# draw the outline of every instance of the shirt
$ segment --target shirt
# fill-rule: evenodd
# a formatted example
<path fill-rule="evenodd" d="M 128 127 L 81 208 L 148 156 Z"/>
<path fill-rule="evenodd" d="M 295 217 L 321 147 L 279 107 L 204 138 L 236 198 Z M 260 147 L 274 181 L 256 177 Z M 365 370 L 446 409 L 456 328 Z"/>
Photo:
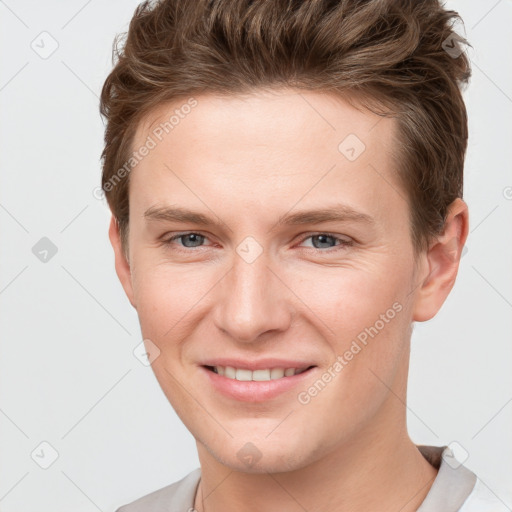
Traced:
<path fill-rule="evenodd" d="M 417 512 L 510 512 L 509 508 L 494 495 L 488 488 L 476 475 L 457 460 L 449 446 L 440 446 L 416 445 L 426 460 L 437 469 L 438 473 L 428 493 Z M 144 496 L 128 504 L 117 509 L 116 512 L 193 512 L 196 493 L 201 476 L 201 469 L 197 468 L 178 481 Z"/>

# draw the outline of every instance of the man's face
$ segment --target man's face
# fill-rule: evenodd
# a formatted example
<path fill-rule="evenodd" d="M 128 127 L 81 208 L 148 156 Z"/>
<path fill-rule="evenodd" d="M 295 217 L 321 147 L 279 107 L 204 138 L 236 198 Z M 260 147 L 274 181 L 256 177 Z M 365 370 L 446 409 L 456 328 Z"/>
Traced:
<path fill-rule="evenodd" d="M 139 126 L 132 149 L 140 148 L 150 135 L 157 144 L 132 172 L 130 186 L 129 256 L 131 280 L 125 287 L 140 320 L 143 337 L 161 352 L 151 365 L 165 394 L 203 451 L 207 450 L 214 459 L 242 471 L 285 471 L 304 467 L 339 447 L 390 434 L 405 419 L 404 403 L 408 364 L 410 331 L 417 285 L 406 195 L 398 180 L 390 151 L 395 143 L 395 121 L 357 110 L 342 100 L 325 94 L 284 90 L 238 97 L 196 96 L 197 104 L 159 142 L 153 130 L 185 102 L 160 107 Z M 205 364 L 235 362 L 242 368 L 314 367 L 300 374 L 263 382 L 243 382 L 213 373 Z M 212 224 L 173 220 L 166 208 L 184 208 L 212 219 Z M 337 210 L 338 220 L 323 220 L 304 216 L 294 223 L 279 220 L 302 211 Z M 238 372 L 237 378 L 269 377 L 269 371 L 256 373 Z"/>

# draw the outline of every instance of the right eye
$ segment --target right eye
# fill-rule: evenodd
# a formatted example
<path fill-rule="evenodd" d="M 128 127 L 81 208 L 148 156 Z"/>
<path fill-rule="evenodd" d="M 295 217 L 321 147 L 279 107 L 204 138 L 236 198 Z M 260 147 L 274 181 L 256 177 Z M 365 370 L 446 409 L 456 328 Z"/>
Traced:
<path fill-rule="evenodd" d="M 173 236 L 164 240 L 164 245 L 173 248 L 173 242 L 181 238 L 183 245 L 177 248 L 176 250 L 184 250 L 183 247 L 190 249 L 192 249 L 196 247 L 200 247 L 202 242 L 207 239 L 206 236 L 200 234 L 195 232 L 184 232 Z M 187 242 L 183 243 L 186 240 L 190 241 L 192 245 L 186 245 Z"/>

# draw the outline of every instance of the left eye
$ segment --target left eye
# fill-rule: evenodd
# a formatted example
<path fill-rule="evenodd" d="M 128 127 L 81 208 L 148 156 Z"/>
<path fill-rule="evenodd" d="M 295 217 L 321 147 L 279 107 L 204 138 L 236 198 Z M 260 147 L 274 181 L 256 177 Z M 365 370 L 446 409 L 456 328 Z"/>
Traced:
<path fill-rule="evenodd" d="M 343 239 L 332 234 L 326 233 L 319 233 L 317 234 L 310 235 L 302 240 L 302 244 L 305 240 L 311 239 L 313 244 L 313 248 L 318 249 L 326 249 L 333 248 L 336 246 L 346 246 L 351 244 L 351 242 L 345 239 Z M 330 241 L 334 241 L 334 245 L 328 246 L 326 247 L 322 245 Z M 314 244 L 316 240 L 319 244 Z M 316 245 L 320 244 L 320 246 Z"/>

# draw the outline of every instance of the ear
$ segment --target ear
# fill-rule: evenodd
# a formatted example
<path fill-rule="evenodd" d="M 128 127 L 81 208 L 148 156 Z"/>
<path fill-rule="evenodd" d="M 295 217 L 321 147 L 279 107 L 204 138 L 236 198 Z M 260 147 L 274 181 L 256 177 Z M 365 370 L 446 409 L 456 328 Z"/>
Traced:
<path fill-rule="evenodd" d="M 415 301 L 413 312 L 413 321 L 425 321 L 431 319 L 438 312 L 454 285 L 458 270 L 462 250 L 467 239 L 469 222 L 467 205 L 462 199 L 458 198 L 449 205 L 443 232 L 434 240 L 424 256 L 422 275 Z"/>
<path fill-rule="evenodd" d="M 134 308 L 136 308 L 133 291 L 130 265 L 126 257 L 122 248 L 118 222 L 112 214 L 109 230 L 109 238 L 114 250 L 115 258 L 115 267 L 117 275 L 130 302 Z"/>

